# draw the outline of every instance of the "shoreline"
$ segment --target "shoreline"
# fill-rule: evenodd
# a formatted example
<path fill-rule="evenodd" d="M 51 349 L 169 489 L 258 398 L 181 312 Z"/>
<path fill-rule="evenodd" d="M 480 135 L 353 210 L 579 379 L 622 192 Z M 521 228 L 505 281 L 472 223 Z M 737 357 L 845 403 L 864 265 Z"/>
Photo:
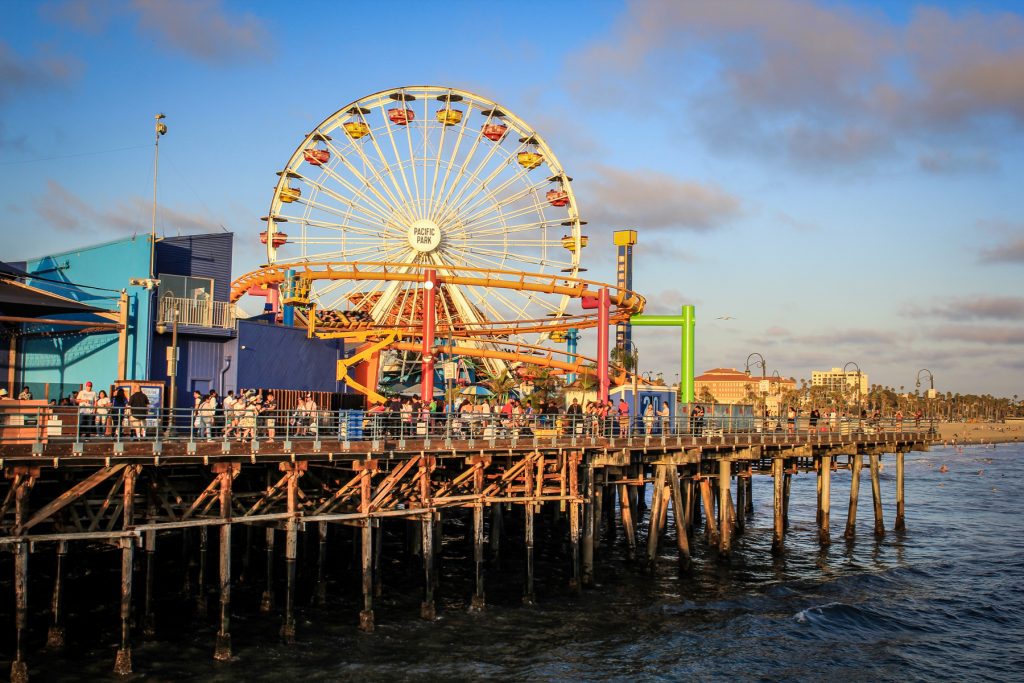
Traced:
<path fill-rule="evenodd" d="M 938 438 L 932 443 L 946 445 L 973 445 L 1024 442 L 1024 425 L 1016 423 L 981 422 L 983 423 L 939 423 L 938 428 Z"/>

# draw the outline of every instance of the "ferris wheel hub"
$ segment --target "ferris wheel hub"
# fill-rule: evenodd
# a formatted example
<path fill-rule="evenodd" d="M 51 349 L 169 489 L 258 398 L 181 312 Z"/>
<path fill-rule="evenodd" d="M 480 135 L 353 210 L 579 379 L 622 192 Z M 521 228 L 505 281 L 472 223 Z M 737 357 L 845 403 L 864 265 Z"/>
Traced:
<path fill-rule="evenodd" d="M 442 235 L 440 227 L 434 222 L 428 219 L 419 219 L 412 223 L 409 227 L 407 234 L 408 243 L 413 250 L 422 253 L 428 253 L 434 251 L 440 244 Z"/>

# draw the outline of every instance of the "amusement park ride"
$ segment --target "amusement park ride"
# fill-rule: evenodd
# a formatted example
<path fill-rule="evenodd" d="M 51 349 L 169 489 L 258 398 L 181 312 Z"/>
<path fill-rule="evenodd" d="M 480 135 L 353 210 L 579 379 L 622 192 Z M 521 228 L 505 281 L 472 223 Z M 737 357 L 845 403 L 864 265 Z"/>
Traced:
<path fill-rule="evenodd" d="M 306 326 L 310 336 L 345 339 L 359 344 L 355 354 L 339 363 L 338 377 L 373 401 L 382 400 L 378 384 L 383 365 L 402 368 L 402 376 L 414 376 L 418 367 L 424 395 L 430 397 L 435 379 L 435 361 L 442 355 L 474 358 L 491 374 L 529 363 L 569 376 L 596 375 L 602 398 L 607 399 L 610 374 L 625 382 L 625 369 L 608 367 L 608 325 L 624 325 L 644 309 L 645 299 L 620 282 L 616 287 L 579 278 L 582 250 L 588 245 L 570 179 L 547 143 L 530 125 L 498 104 L 467 91 L 435 86 L 411 86 L 379 92 L 343 106 L 308 133 L 280 172 L 261 238 L 267 249 L 267 265 L 236 279 L 231 290 L 234 302 L 246 294 L 264 296 L 284 323 Z M 579 357 L 576 350 L 579 329 L 598 327 L 598 358 Z M 565 342 L 564 351 L 550 347 L 546 342 Z"/>

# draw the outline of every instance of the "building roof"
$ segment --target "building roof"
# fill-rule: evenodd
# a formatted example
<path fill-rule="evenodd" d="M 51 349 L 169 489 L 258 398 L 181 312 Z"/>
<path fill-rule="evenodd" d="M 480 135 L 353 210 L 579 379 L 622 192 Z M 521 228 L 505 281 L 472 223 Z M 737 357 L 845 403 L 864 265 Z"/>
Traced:
<path fill-rule="evenodd" d="M 745 373 L 732 368 L 716 368 L 706 371 L 702 374 L 694 378 L 694 381 L 738 381 L 747 382 L 756 381 L 755 378 Z"/>
<path fill-rule="evenodd" d="M 107 312 L 102 309 L 67 298 L 44 290 L 29 286 L 5 277 L 0 279 L 0 315 L 24 317 L 41 317 L 52 314 L 76 312 Z"/>

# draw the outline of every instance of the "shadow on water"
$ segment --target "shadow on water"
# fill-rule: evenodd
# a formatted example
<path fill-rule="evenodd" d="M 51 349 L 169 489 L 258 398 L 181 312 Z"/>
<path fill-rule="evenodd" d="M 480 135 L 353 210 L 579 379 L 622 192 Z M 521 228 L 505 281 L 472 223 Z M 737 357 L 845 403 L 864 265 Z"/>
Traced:
<path fill-rule="evenodd" d="M 726 561 L 705 545 L 700 528 L 691 541 L 693 568 L 680 571 L 671 521 L 652 574 L 626 561 L 622 534 L 598 550 L 595 587 L 576 595 L 568 590 L 570 570 L 564 525 L 545 512 L 537 516 L 537 606 L 522 606 L 524 568 L 522 512 L 506 515 L 499 559 L 489 558 L 485 573 L 487 609 L 477 615 L 466 610 L 475 580 L 467 510 L 446 516 L 436 622 L 418 620 L 422 589 L 422 566 L 406 544 L 406 522 L 388 521 L 382 558 L 383 593 L 375 602 L 377 632 L 365 635 L 356 629 L 361 597 L 352 529 L 330 527 L 326 605 L 315 604 L 316 533 L 302 535 L 297 641 L 289 646 L 279 640 L 284 570 L 280 558 L 274 568 L 278 609 L 267 615 L 259 611 L 265 573 L 262 531 L 252 534 L 248 566 L 236 559 L 231 628 L 235 657 L 224 664 L 211 660 L 217 619 L 216 541 L 212 533 L 207 572 L 207 611 L 196 613 L 196 566 L 189 566 L 179 536 L 159 537 L 156 597 L 157 634 L 151 642 L 137 637 L 133 653 L 136 673 L 124 680 L 111 673 L 118 640 L 119 553 L 98 547 L 74 549 L 68 558 L 67 647 L 59 653 L 44 652 L 54 553 L 43 550 L 32 554 L 31 615 L 26 651 L 33 681 L 347 681 L 535 680 L 539 681 L 700 680 L 1016 680 L 1024 663 L 1024 592 L 1018 579 L 1024 572 L 1024 541 L 1020 533 L 1024 448 L 1009 445 L 995 449 L 938 450 L 907 455 L 907 532 L 895 533 L 894 473 L 882 475 L 886 536 L 874 539 L 870 489 L 862 481 L 856 539 L 842 539 L 851 474 L 843 469 L 833 475 L 832 545 L 822 549 L 816 540 L 814 475 L 794 476 L 789 528 L 783 554 L 771 554 L 771 485 L 766 477 L 755 477 L 755 510 Z M 0 649 L 6 667 L 13 647 L 12 599 L 0 609 L 5 636 Z M 11 557 L 0 558 L 3 594 L 10 597 Z M 141 573 L 136 576 L 136 607 L 141 603 Z M 246 534 L 238 533 L 236 557 L 241 556 Z"/>

